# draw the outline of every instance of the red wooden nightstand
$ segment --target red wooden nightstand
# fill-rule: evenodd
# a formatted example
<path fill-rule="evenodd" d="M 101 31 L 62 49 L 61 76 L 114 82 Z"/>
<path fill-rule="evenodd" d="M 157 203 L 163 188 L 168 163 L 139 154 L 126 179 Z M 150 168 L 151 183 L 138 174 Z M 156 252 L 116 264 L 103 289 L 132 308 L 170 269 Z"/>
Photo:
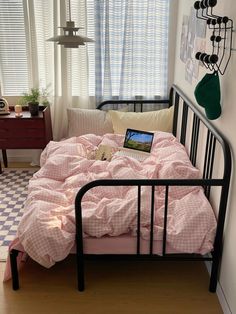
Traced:
<path fill-rule="evenodd" d="M 52 138 L 52 129 L 51 120 L 50 109 L 51 108 L 47 107 L 39 112 L 39 116 L 31 116 L 29 111 L 22 111 L 23 115 L 20 119 L 15 117 L 15 112 L 13 111 L 8 115 L 0 115 L 0 148 L 2 151 L 4 166 L 8 167 L 6 149 L 43 149 Z M 2 172 L 1 165 L 0 161 L 0 173 Z"/>

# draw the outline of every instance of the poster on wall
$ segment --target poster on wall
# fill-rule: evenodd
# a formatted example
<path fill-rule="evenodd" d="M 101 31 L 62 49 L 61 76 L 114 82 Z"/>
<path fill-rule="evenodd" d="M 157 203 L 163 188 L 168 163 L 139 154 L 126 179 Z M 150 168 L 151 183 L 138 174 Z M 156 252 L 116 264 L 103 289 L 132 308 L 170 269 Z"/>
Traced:
<path fill-rule="evenodd" d="M 180 58 L 185 64 L 187 60 L 187 46 L 188 28 L 188 23 L 189 17 L 186 15 L 184 15 L 182 25 L 181 39 L 180 50 Z"/>
<path fill-rule="evenodd" d="M 192 85 L 193 79 L 198 79 L 199 71 L 199 61 L 195 59 L 195 55 L 197 51 L 204 51 L 206 42 L 205 43 L 206 33 L 206 22 L 202 20 L 197 19 L 194 8 L 191 9 L 189 16 L 185 15 L 183 17 L 181 37 L 180 52 L 180 57 L 181 61 L 185 63 L 185 80 Z"/>

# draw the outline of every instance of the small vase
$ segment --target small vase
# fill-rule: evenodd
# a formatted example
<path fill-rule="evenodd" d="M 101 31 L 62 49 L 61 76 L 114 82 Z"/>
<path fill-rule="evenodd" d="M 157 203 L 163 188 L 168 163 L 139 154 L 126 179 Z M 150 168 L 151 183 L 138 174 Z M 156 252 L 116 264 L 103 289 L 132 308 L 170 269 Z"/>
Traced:
<path fill-rule="evenodd" d="M 29 102 L 28 105 L 30 114 L 32 115 L 30 116 L 38 116 L 39 112 L 39 103 L 33 103 Z"/>

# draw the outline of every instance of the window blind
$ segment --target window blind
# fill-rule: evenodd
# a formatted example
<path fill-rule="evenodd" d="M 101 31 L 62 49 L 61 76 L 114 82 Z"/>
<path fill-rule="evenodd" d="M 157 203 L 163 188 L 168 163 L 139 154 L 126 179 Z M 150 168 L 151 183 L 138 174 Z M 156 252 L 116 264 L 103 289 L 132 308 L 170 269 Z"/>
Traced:
<path fill-rule="evenodd" d="M 0 81 L 2 93 L 4 95 L 9 95 L 13 96 L 22 94 L 22 92 L 28 89 L 28 68 L 26 46 L 26 40 L 24 18 L 23 4 L 22 0 L 0 0 Z"/>

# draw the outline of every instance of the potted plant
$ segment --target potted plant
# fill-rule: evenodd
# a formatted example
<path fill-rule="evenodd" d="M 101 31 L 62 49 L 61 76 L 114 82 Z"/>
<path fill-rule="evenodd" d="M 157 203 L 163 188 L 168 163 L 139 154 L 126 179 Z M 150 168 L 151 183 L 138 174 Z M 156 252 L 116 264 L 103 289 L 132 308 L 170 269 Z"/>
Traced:
<path fill-rule="evenodd" d="M 46 89 L 39 90 L 41 89 L 38 88 L 31 88 L 29 93 L 24 92 L 20 100 L 20 104 L 23 105 L 28 105 L 31 116 L 37 116 L 39 112 L 39 102 L 41 102 L 43 106 L 45 106 L 49 105 L 48 96 Z"/>

